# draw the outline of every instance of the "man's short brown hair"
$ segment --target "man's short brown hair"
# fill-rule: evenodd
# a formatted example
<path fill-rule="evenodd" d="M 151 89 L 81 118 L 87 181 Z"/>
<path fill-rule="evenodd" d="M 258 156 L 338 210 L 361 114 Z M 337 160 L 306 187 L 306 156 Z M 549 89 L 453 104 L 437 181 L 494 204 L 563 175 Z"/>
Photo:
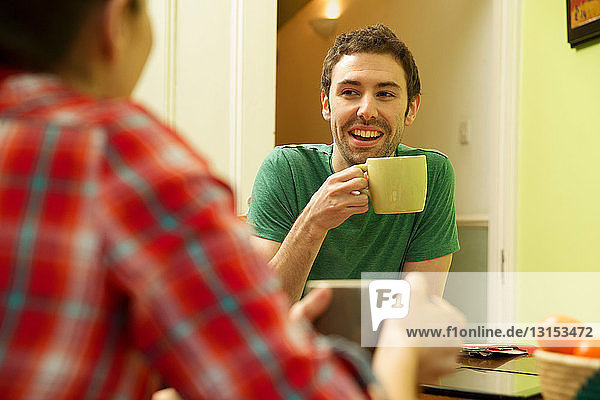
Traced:
<path fill-rule="evenodd" d="M 350 55 L 358 53 L 389 54 L 393 56 L 402 66 L 404 70 L 407 87 L 407 95 L 409 104 L 421 92 L 421 85 L 418 70 L 411 52 L 403 42 L 399 40 L 392 30 L 386 26 L 381 24 L 377 24 L 360 29 L 347 33 L 341 34 L 336 38 L 333 46 L 328 52 L 324 60 L 321 78 L 321 88 L 329 97 L 332 71 L 334 67 L 344 55 Z"/>

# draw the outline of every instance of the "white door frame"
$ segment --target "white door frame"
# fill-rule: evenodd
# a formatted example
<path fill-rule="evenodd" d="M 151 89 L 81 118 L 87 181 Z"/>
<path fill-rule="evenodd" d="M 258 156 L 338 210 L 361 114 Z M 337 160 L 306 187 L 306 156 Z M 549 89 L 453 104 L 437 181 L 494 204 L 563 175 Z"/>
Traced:
<path fill-rule="evenodd" d="M 244 53 L 244 40 L 243 42 L 245 13 L 244 0 L 233 0 L 231 7 L 232 11 L 231 20 L 231 53 L 230 86 L 231 90 L 230 97 L 230 125 L 229 130 L 230 136 L 229 141 L 230 145 L 229 152 L 229 181 L 235 193 L 236 201 L 236 212 L 240 215 L 243 202 L 239 188 L 242 184 L 243 117 L 244 95 L 243 89 Z"/>
<path fill-rule="evenodd" d="M 245 214 L 248 209 L 248 203 L 256 173 L 263 160 L 275 145 L 275 121 L 277 18 L 277 0 L 262 0 L 259 7 L 255 2 L 243 0 L 230 0 L 232 4 L 231 45 L 230 143 L 229 156 L 229 179 L 235 193 L 238 214 Z"/>
<path fill-rule="evenodd" d="M 516 272 L 517 247 L 518 165 L 519 113 L 521 22 L 522 0 L 494 0 L 494 41 L 497 45 L 495 54 L 496 70 L 494 76 L 497 76 L 495 99 L 492 103 L 495 120 L 490 149 L 491 175 L 490 220 L 488 234 L 488 299 L 487 306 L 488 322 L 514 322 L 516 315 Z"/>
<path fill-rule="evenodd" d="M 211 2 L 199 2 L 195 0 L 150 0 L 149 4 L 154 30 L 155 47 L 134 96 L 147 105 L 167 124 L 177 129 L 187 142 L 208 160 L 214 173 L 228 182 L 234 191 L 238 214 L 246 213 L 248 199 L 256 173 L 263 159 L 273 148 L 275 141 L 275 88 L 277 21 L 277 0 L 262 0 L 260 8 L 253 2 L 245 0 L 222 0 Z M 220 121 L 219 134 L 216 138 L 205 124 L 207 120 Z M 210 94 L 212 101 L 198 101 L 198 93 Z M 206 77 L 215 77 L 212 81 L 207 86 Z M 209 24 L 202 19 L 212 18 Z"/>

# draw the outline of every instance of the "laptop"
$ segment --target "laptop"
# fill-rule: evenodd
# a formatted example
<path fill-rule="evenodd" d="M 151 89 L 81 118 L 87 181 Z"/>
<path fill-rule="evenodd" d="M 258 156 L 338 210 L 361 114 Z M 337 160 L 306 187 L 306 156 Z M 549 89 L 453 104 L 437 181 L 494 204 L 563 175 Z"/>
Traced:
<path fill-rule="evenodd" d="M 421 385 L 424 393 L 471 399 L 516 400 L 541 399 L 541 391 L 539 379 L 537 375 L 526 373 L 520 373 L 492 370 L 474 369 L 466 367 L 459 367 L 455 372 L 445 377 L 441 378 L 439 384 L 431 385 Z"/>

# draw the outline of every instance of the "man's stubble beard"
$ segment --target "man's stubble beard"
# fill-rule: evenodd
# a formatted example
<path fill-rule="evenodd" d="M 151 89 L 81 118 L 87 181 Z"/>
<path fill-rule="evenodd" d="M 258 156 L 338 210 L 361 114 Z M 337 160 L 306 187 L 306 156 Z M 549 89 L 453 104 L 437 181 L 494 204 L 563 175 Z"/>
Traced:
<path fill-rule="evenodd" d="M 398 128 L 392 138 L 388 141 L 391 129 L 388 124 L 384 121 L 373 123 L 367 123 L 361 122 L 360 125 L 372 126 L 376 126 L 384 131 L 384 143 L 380 150 L 373 154 L 368 153 L 373 149 L 366 149 L 358 153 L 351 151 L 347 141 L 340 140 L 335 131 L 335 126 L 331 126 L 332 135 L 334 139 L 334 144 L 338 149 L 348 166 L 351 166 L 365 163 L 367 158 L 386 157 L 394 155 L 397 147 L 401 142 L 405 131 L 404 119 L 401 119 Z M 340 130 L 341 135 L 346 134 L 351 127 L 357 125 L 356 119 L 345 123 Z"/>

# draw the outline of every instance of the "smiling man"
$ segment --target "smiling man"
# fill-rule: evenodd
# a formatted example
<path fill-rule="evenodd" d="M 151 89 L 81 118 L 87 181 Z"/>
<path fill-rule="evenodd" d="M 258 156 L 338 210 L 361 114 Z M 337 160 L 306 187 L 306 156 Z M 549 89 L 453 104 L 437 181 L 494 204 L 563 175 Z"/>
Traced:
<path fill-rule="evenodd" d="M 447 272 L 454 252 L 459 249 L 454 207 L 454 174 L 452 166 L 446 156 L 436 151 L 411 148 L 400 143 L 405 129 L 414 122 L 421 100 L 418 70 L 410 51 L 388 27 L 376 25 L 338 36 L 324 61 L 321 82 L 322 117 L 330 124 L 333 141 L 331 145 L 291 145 L 276 147 L 263 162 L 254 185 L 248 218 L 255 231 L 257 247 L 279 274 L 285 289 L 292 300 L 300 298 L 307 279 L 359 279 L 362 272 L 403 272 L 416 271 Z M 428 179 L 425 209 L 420 213 L 380 215 L 374 213 L 367 196 L 359 191 L 368 187 L 368 178 L 354 165 L 364 163 L 368 157 L 426 155 Z M 443 290 L 446 275 L 441 275 L 431 286 L 432 292 L 440 294 Z"/>

